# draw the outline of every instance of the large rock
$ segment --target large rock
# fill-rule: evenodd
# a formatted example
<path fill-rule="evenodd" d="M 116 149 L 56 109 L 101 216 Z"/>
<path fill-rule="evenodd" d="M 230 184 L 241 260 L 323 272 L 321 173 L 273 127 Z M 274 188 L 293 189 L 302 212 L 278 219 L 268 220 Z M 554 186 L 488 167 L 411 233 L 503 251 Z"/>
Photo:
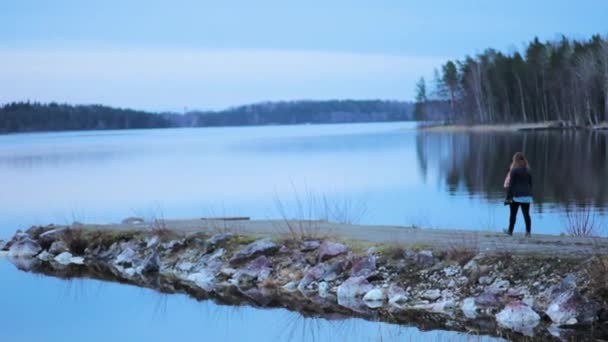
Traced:
<path fill-rule="evenodd" d="M 195 273 L 190 274 L 187 276 L 187 280 L 191 281 L 197 286 L 207 292 L 211 292 L 215 287 L 216 279 L 215 274 L 216 273 L 209 269 L 202 269 Z"/>
<path fill-rule="evenodd" d="M 367 281 L 365 277 L 351 277 L 342 283 L 337 289 L 337 293 L 338 299 L 351 299 L 360 298 L 366 294 L 369 291 L 373 289 L 373 286 Z"/>
<path fill-rule="evenodd" d="M 589 323 L 593 322 L 596 310 L 592 304 L 584 298 L 573 288 L 562 293 L 553 300 L 546 311 L 546 313 L 554 323 L 561 325 L 567 325 L 581 323 Z"/>
<path fill-rule="evenodd" d="M 428 250 L 423 250 L 423 251 L 412 253 L 410 251 L 407 255 L 415 264 L 422 268 L 426 268 L 432 266 L 434 262 L 433 254 L 432 251 Z"/>
<path fill-rule="evenodd" d="M 401 308 L 406 304 L 409 299 L 409 294 L 401 287 L 394 284 L 390 284 L 388 291 L 388 295 L 389 305 L 399 308 Z"/>
<path fill-rule="evenodd" d="M 69 248 L 65 242 L 66 241 L 60 240 L 55 240 L 51 245 L 49 248 L 48 252 L 54 255 L 58 255 L 62 253 L 63 252 L 69 251 Z"/>
<path fill-rule="evenodd" d="M 529 336 L 533 335 L 533 329 L 540 323 L 540 316 L 528 306 L 520 301 L 510 302 L 501 312 L 499 312 L 496 316 L 497 323 L 502 327 L 516 331 Z"/>
<path fill-rule="evenodd" d="M 329 241 L 324 241 L 319 247 L 319 259 L 322 261 L 347 253 L 348 250 L 346 246 L 340 243 L 333 242 Z"/>
<path fill-rule="evenodd" d="M 212 236 L 208 239 L 207 238 L 207 243 L 212 246 L 228 241 L 234 237 L 234 234 L 230 233 L 220 233 Z"/>
<path fill-rule="evenodd" d="M 31 258 L 37 255 L 41 251 L 41 247 L 35 242 L 28 238 L 23 238 L 16 242 L 11 245 L 7 255 L 13 258 Z"/>
<path fill-rule="evenodd" d="M 63 252 L 56 256 L 55 256 L 53 260 L 59 264 L 63 265 L 76 264 L 82 265 L 84 262 L 84 258 L 80 257 L 74 257 L 71 253 L 67 252 Z"/>
<path fill-rule="evenodd" d="M 322 281 L 334 281 L 345 271 L 347 264 L 345 260 L 334 260 L 334 261 L 323 263 L 318 264 L 308 269 L 305 273 L 298 286 L 299 291 L 305 291 L 311 283 Z"/>
<path fill-rule="evenodd" d="M 261 239 L 249 244 L 249 245 L 236 252 L 230 260 L 231 263 L 235 263 L 244 261 L 248 259 L 256 257 L 260 255 L 270 255 L 275 253 L 279 250 L 280 246 L 276 244 L 269 239 Z"/>
<path fill-rule="evenodd" d="M 427 299 L 433 301 L 434 301 L 441 297 L 441 291 L 437 289 L 429 289 L 431 290 L 427 290 L 421 293 L 420 297 L 423 299 Z"/>
<path fill-rule="evenodd" d="M 261 255 L 236 272 L 233 277 L 239 286 L 248 285 L 254 285 L 251 283 L 263 281 L 269 277 L 271 272 L 271 266 L 269 261 L 265 255 Z"/>
<path fill-rule="evenodd" d="M 158 272 L 160 268 L 160 260 L 159 256 L 157 252 L 153 252 L 145 258 L 143 260 L 136 268 L 136 271 L 141 274 L 145 274 Z"/>
<path fill-rule="evenodd" d="M 319 248 L 321 244 L 320 241 L 316 240 L 306 240 L 308 241 L 303 241 L 301 244 L 300 249 L 302 252 L 306 252 L 315 250 Z"/>
<path fill-rule="evenodd" d="M 363 300 L 368 307 L 373 308 L 377 308 L 382 306 L 384 302 L 385 298 L 385 294 L 384 293 L 381 289 L 377 288 L 376 288 L 369 291 L 364 295 Z"/>
<path fill-rule="evenodd" d="M 504 293 L 509 289 L 510 283 L 508 280 L 497 279 L 485 290 L 488 292 L 496 294 L 500 294 Z"/>
<path fill-rule="evenodd" d="M 125 246 L 121 253 L 117 255 L 115 261 L 114 259 L 114 264 L 119 265 L 132 265 L 135 257 L 136 257 L 136 252 L 129 246 Z"/>
<path fill-rule="evenodd" d="M 374 255 L 369 255 L 365 256 L 354 256 L 352 259 L 352 263 L 351 276 L 356 277 L 360 276 L 367 277 L 375 273 L 376 269 L 376 259 Z"/>

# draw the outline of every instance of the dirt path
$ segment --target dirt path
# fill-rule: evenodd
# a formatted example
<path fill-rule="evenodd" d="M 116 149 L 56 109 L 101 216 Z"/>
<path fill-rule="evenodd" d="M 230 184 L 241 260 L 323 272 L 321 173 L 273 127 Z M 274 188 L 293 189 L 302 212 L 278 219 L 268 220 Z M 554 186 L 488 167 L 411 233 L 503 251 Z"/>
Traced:
<path fill-rule="evenodd" d="M 166 220 L 164 226 L 169 229 L 184 233 L 211 231 L 228 231 L 242 234 L 266 236 L 276 236 L 288 234 L 291 227 L 297 231 L 302 230 L 341 240 L 365 242 L 373 244 L 395 244 L 440 250 L 451 248 L 474 247 L 483 252 L 514 253 L 527 253 L 562 256 L 578 256 L 595 254 L 599 253 L 608 254 L 608 238 L 588 238 L 535 234 L 530 238 L 524 238 L 523 234 L 517 233 L 511 237 L 502 233 L 487 231 L 454 230 L 438 229 L 422 229 L 409 227 L 395 226 L 364 225 L 342 224 L 319 221 L 310 222 L 306 221 L 262 220 L 212 220 L 190 219 L 188 220 Z M 152 228 L 149 224 L 134 224 L 84 225 L 88 229 L 146 230 Z"/>

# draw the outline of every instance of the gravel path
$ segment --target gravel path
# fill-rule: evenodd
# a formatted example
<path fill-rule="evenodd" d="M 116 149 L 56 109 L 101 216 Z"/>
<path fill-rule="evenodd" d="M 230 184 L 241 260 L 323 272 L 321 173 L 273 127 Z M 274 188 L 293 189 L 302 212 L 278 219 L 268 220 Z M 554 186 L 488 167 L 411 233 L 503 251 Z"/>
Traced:
<path fill-rule="evenodd" d="M 225 231 L 244 234 L 267 236 L 277 236 L 289 233 L 289 226 L 296 231 L 312 232 L 322 236 L 343 240 L 362 241 L 372 243 L 386 243 L 435 249 L 439 250 L 453 248 L 474 247 L 483 252 L 514 253 L 527 253 L 562 256 L 578 256 L 596 254 L 608 254 L 608 238 L 588 238 L 535 234 L 530 238 L 525 238 L 522 233 L 517 233 L 513 236 L 491 231 L 453 230 L 439 229 L 425 229 L 397 226 L 340 224 L 321 221 L 247 220 L 224 220 L 190 219 L 188 220 L 165 220 L 164 227 L 183 233 Z M 119 230 L 150 229 L 151 225 L 145 224 L 134 224 L 84 225 L 89 229 L 115 229 Z"/>

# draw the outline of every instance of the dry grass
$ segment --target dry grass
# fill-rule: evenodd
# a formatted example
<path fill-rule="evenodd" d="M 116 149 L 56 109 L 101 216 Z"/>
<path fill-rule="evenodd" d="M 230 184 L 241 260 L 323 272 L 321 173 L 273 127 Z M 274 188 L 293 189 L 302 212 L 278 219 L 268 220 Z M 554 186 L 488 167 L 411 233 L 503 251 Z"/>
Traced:
<path fill-rule="evenodd" d="M 306 188 L 303 196 L 293 185 L 293 205 L 289 206 L 283 201 L 275 195 L 275 207 L 287 227 L 287 232 L 291 237 L 292 240 L 300 240 L 319 239 L 327 237 L 332 233 L 323 230 L 322 225 L 325 222 L 332 222 L 346 224 L 352 224 L 359 223 L 366 213 L 367 208 L 364 202 L 357 202 L 347 198 L 337 199 L 333 199 L 324 194 L 319 195 Z"/>
<path fill-rule="evenodd" d="M 450 241 L 445 254 L 445 258 L 448 260 L 455 261 L 462 266 L 479 254 L 479 237 L 475 234 L 464 234 Z"/>
<path fill-rule="evenodd" d="M 85 236 L 83 230 L 79 228 L 69 228 L 64 230 L 62 234 L 62 238 L 68 247 L 71 253 L 77 255 L 84 255 L 85 251 L 89 244 L 89 240 Z"/>

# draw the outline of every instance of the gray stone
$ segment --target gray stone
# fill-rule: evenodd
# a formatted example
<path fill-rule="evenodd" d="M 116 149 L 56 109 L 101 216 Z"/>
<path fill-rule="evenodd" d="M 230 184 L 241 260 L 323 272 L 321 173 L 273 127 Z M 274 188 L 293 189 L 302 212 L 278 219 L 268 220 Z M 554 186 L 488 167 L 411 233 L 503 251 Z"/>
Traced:
<path fill-rule="evenodd" d="M 479 284 L 484 285 L 491 285 L 494 280 L 494 278 L 489 276 L 480 276 L 478 280 Z"/>
<path fill-rule="evenodd" d="M 394 284 L 391 284 L 388 289 L 388 297 L 389 305 L 397 307 L 401 307 L 401 306 L 405 305 L 409 298 L 409 294 L 401 287 Z"/>
<path fill-rule="evenodd" d="M 319 248 L 321 244 L 321 242 L 317 240 L 309 240 L 307 241 L 303 241 L 301 244 L 300 250 L 303 252 L 306 252 L 315 250 Z"/>
<path fill-rule="evenodd" d="M 492 285 L 487 288 L 486 291 L 493 293 L 499 294 L 504 293 L 509 289 L 510 283 L 508 280 L 496 279 Z"/>
<path fill-rule="evenodd" d="M 426 250 L 424 250 L 410 255 L 410 259 L 414 261 L 419 267 L 426 268 L 432 266 L 434 262 L 432 251 Z"/>
<path fill-rule="evenodd" d="M 344 244 L 328 241 L 324 241 L 319 247 L 319 259 L 322 261 L 344 254 L 349 250 Z"/>
<path fill-rule="evenodd" d="M 55 240 L 51 245 L 49 248 L 48 252 L 54 255 L 58 255 L 64 252 L 69 251 L 69 248 L 65 242 L 66 241 L 60 240 Z"/>
<path fill-rule="evenodd" d="M 240 285 L 249 285 L 255 281 L 259 282 L 263 281 L 269 277 L 271 272 L 271 268 L 270 263 L 266 256 L 261 255 L 236 272 L 232 278 Z"/>
<path fill-rule="evenodd" d="M 519 301 L 515 301 L 508 304 L 501 312 L 496 315 L 497 322 L 500 326 L 523 334 L 529 336 L 533 336 L 533 330 L 540 322 L 540 316 L 527 305 Z"/>
<path fill-rule="evenodd" d="M 114 261 L 114 264 L 119 265 L 130 265 L 133 263 L 133 259 L 136 255 L 136 253 L 130 246 L 126 246 L 122 251 L 116 258 Z"/>
<path fill-rule="evenodd" d="M 562 280 L 560 284 L 560 290 L 563 291 L 572 290 L 576 289 L 577 285 L 577 279 L 576 275 L 577 274 L 571 273 L 562 279 Z"/>
<path fill-rule="evenodd" d="M 51 261 L 54 257 L 55 256 L 51 254 L 46 251 L 43 251 L 39 254 L 38 254 L 37 258 L 41 260 L 46 262 Z"/>
<path fill-rule="evenodd" d="M 570 289 L 556 297 L 547 308 L 546 313 L 554 323 L 561 325 L 567 325 L 581 323 L 589 323 L 593 322 L 595 314 L 595 310 L 594 306 L 579 294 L 578 291 Z"/>
<path fill-rule="evenodd" d="M 448 277 L 451 277 L 456 275 L 460 273 L 460 267 L 455 265 L 451 265 L 443 269 L 444 274 Z"/>
<path fill-rule="evenodd" d="M 31 258 L 37 255 L 41 251 L 41 247 L 38 244 L 27 237 L 25 237 L 14 243 L 10 247 L 7 255 L 12 258 Z"/>
<path fill-rule="evenodd" d="M 262 239 L 254 242 L 248 245 L 234 254 L 230 261 L 232 263 L 244 261 L 248 259 L 256 257 L 260 255 L 269 255 L 273 254 L 278 251 L 280 247 L 269 239 Z"/>
<path fill-rule="evenodd" d="M 230 233 L 219 233 L 221 234 L 216 234 L 210 237 L 207 241 L 207 243 L 213 246 L 228 241 L 234 237 L 234 234 Z"/>
<path fill-rule="evenodd" d="M 157 252 L 153 252 L 144 259 L 140 265 L 138 265 L 137 269 L 138 273 L 145 274 L 151 273 L 158 272 L 160 268 L 160 260 L 159 256 Z"/>
<path fill-rule="evenodd" d="M 305 290 L 311 283 L 316 282 L 323 280 L 328 281 L 332 281 L 336 279 L 338 275 L 343 273 L 347 263 L 343 260 L 335 260 L 337 261 L 322 263 L 318 264 L 308 269 L 305 273 L 298 286 L 301 291 L 305 291 Z"/>
<path fill-rule="evenodd" d="M 441 293 L 440 290 L 435 289 L 431 289 L 423 292 L 420 296 L 423 299 L 427 299 L 432 301 L 436 300 L 441 297 Z"/>
<path fill-rule="evenodd" d="M 368 277 L 376 272 L 376 257 L 373 255 L 368 255 L 366 256 L 353 256 L 352 261 L 351 276 L 355 277 L 359 276 Z"/>
<path fill-rule="evenodd" d="M 212 270 L 207 269 L 203 269 L 198 272 L 187 275 L 187 280 L 191 281 L 197 286 L 207 292 L 212 292 L 215 287 L 215 283 L 216 279 L 215 274 Z"/>
<path fill-rule="evenodd" d="M 337 289 L 337 293 L 338 299 L 349 299 L 360 298 L 364 295 L 369 291 L 373 289 L 373 286 L 363 277 L 351 277 L 342 283 Z"/>

